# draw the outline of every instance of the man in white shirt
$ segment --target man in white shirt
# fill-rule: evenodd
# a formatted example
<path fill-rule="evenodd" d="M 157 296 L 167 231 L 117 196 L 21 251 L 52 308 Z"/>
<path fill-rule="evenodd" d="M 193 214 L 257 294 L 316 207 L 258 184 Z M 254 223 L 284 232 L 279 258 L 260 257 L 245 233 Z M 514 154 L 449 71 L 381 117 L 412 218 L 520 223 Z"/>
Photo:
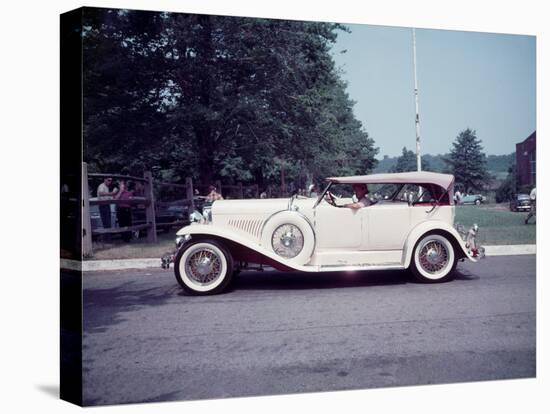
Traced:
<path fill-rule="evenodd" d="M 459 190 L 457 190 L 454 195 L 454 199 L 456 204 L 459 204 L 461 200 L 462 196 L 462 195 Z"/>
<path fill-rule="evenodd" d="M 102 183 L 98 186 L 97 191 L 97 195 L 99 200 L 104 200 L 111 199 L 118 191 L 118 189 L 114 189 L 112 192 L 109 188 L 112 182 L 112 177 L 106 177 Z M 110 204 L 99 204 L 99 209 L 104 229 L 105 228 L 111 228 L 111 211 Z"/>

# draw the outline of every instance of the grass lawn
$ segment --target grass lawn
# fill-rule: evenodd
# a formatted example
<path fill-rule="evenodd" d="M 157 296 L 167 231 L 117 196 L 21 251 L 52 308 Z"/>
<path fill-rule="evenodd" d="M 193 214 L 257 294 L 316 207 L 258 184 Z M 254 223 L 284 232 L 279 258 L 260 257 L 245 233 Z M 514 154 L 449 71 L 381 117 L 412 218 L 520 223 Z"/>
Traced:
<path fill-rule="evenodd" d="M 456 206 L 456 213 L 455 222 L 462 224 L 468 229 L 473 223 L 477 223 L 480 228 L 478 238 L 482 245 L 530 244 L 536 244 L 536 227 L 533 217 L 527 226 L 523 223 L 528 213 L 518 212 L 512 212 L 498 205 L 474 206 L 466 205 L 468 206 Z"/>
<path fill-rule="evenodd" d="M 535 244 L 536 238 L 536 228 L 534 224 L 525 225 L 524 220 L 527 214 L 510 212 L 506 207 L 497 205 L 486 205 L 482 206 L 456 206 L 456 222 L 464 225 L 468 229 L 474 222 L 480 226 L 479 241 L 484 245 L 529 244 Z M 175 246 L 174 244 L 176 229 L 158 235 L 158 243 L 154 244 L 147 243 L 142 239 L 127 243 L 116 241 L 112 243 L 94 243 L 94 255 L 90 259 L 95 260 L 134 258 L 160 258 L 164 254 L 173 250 Z"/>
<path fill-rule="evenodd" d="M 173 251 L 175 247 L 176 229 L 165 233 L 158 233 L 158 242 L 154 244 L 148 243 L 143 239 L 135 240 L 129 243 L 125 243 L 117 239 L 111 243 L 94 243 L 93 249 L 94 253 L 90 260 L 126 259 L 129 258 L 159 258 L 159 267 L 160 265 L 160 257 L 165 253 Z"/>

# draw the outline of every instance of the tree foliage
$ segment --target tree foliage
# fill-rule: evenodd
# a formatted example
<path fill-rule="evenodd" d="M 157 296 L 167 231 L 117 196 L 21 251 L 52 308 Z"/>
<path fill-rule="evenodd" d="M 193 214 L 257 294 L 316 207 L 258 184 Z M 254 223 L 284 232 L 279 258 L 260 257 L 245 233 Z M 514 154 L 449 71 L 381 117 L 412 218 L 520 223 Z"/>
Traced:
<path fill-rule="evenodd" d="M 412 150 L 408 150 L 404 146 L 402 150 L 402 155 L 398 157 L 394 166 L 390 170 L 390 172 L 402 172 L 417 171 L 417 163 L 416 154 Z M 430 164 L 425 158 L 421 158 L 421 169 L 424 171 L 430 171 Z"/>
<path fill-rule="evenodd" d="M 489 173 L 500 174 L 507 173 L 510 167 L 515 161 L 515 153 L 500 155 L 487 155 L 487 169 Z M 449 167 L 445 161 L 449 156 L 449 154 L 439 154 L 435 155 L 427 154 L 422 154 L 422 163 L 426 162 L 428 166 L 427 170 L 438 172 L 448 172 Z M 379 161 L 374 171 L 375 173 L 390 172 L 395 166 L 399 157 L 390 157 L 386 155 Z"/>
<path fill-rule="evenodd" d="M 302 184 L 309 174 L 317 177 L 336 174 L 363 174 L 373 170 L 378 150 L 353 113 L 353 103 L 346 92 L 346 86 L 339 76 L 329 52 L 339 30 L 347 30 L 339 24 L 200 15 L 86 8 L 83 38 L 84 56 L 84 119 L 85 157 L 92 169 L 141 171 L 150 169 L 160 178 L 180 181 L 188 176 L 205 183 L 218 179 L 228 182 L 253 182 L 263 185 L 279 181 L 281 168 L 290 180 Z"/>
<path fill-rule="evenodd" d="M 460 133 L 456 138 L 451 149 L 450 153 L 445 160 L 449 167 L 449 172 L 455 176 L 455 180 L 457 187 L 462 189 L 466 193 L 482 190 L 491 178 L 487 170 L 487 161 L 481 144 L 481 140 L 477 138 L 475 131 L 468 128 Z"/>
<path fill-rule="evenodd" d="M 495 198 L 497 203 L 504 202 L 512 200 L 512 199 L 517 192 L 517 173 L 515 161 L 508 170 L 508 174 L 504 181 L 501 184 L 496 191 Z"/>

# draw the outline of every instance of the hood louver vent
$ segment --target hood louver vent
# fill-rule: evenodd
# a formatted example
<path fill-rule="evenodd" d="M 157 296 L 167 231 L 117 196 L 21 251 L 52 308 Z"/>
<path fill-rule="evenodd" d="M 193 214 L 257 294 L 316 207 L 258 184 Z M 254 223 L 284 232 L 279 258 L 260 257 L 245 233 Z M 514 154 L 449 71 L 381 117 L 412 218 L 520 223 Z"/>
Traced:
<path fill-rule="evenodd" d="M 232 219 L 227 223 L 231 226 L 237 229 L 245 232 L 259 239 L 264 220 L 259 219 L 257 220 Z"/>

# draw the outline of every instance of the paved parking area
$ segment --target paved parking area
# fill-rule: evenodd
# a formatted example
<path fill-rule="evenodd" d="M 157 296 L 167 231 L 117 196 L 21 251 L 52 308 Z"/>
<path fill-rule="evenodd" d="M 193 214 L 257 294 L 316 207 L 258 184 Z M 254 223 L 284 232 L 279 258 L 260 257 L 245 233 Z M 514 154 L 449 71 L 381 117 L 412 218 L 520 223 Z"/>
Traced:
<path fill-rule="evenodd" d="M 246 272 L 240 275 L 232 291 L 221 295 L 204 297 L 184 297 L 171 272 L 154 269 L 84 273 L 84 400 L 88 405 L 258 395 L 531 377 L 536 375 L 535 343 L 535 255 L 490 257 L 478 264 L 459 263 L 457 278 L 450 283 L 427 285 L 410 282 L 405 272 L 381 272 L 306 274 L 269 272 Z"/>

